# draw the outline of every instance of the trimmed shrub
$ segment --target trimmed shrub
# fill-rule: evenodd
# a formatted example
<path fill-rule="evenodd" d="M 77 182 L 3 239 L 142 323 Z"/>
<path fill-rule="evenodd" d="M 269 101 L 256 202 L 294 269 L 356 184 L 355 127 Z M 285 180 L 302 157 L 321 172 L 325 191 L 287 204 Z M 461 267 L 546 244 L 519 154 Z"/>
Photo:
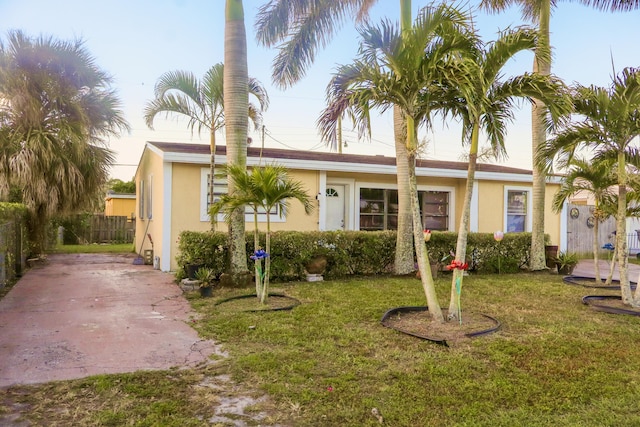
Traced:
<path fill-rule="evenodd" d="M 395 256 L 396 231 L 316 231 L 310 232 L 279 231 L 271 233 L 271 268 L 270 281 L 283 282 L 306 280 L 305 264 L 318 255 L 326 257 L 327 263 L 323 276 L 328 279 L 342 278 L 351 275 L 375 275 L 392 273 Z M 515 272 L 528 267 L 531 233 L 507 233 L 501 242 L 495 242 L 492 233 L 469 233 L 466 259 L 471 269 L 481 273 L 497 273 L 499 266 L 502 273 Z M 177 280 L 186 277 L 184 267 L 189 264 L 196 264 L 222 271 L 226 270 L 228 247 L 227 234 L 220 232 L 201 232 L 185 231 L 180 234 L 177 261 L 180 268 L 176 273 Z M 433 232 L 427 246 L 430 262 L 444 266 L 450 262 L 455 251 L 457 234 L 452 232 Z M 252 232 L 246 235 L 246 252 L 248 257 L 254 253 L 254 241 Z M 264 242 L 264 233 L 260 233 L 260 242 Z M 250 261 L 249 270 L 253 267 Z"/>

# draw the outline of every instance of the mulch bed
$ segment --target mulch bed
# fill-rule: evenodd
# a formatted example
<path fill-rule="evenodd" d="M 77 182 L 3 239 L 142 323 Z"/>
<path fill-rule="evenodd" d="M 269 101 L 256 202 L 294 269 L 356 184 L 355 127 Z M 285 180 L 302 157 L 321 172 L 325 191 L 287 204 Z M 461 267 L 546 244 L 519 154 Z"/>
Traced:
<path fill-rule="evenodd" d="M 473 337 L 496 331 L 500 326 L 500 322 L 489 316 L 480 313 L 468 312 L 462 312 L 462 323 L 456 320 L 449 321 L 442 323 L 433 321 L 429 312 L 423 307 L 402 307 L 388 311 L 382 320 L 383 325 L 409 335 L 428 340 L 445 345 L 449 345 L 467 340 Z M 447 310 L 443 310 L 443 315 L 447 318 Z"/>

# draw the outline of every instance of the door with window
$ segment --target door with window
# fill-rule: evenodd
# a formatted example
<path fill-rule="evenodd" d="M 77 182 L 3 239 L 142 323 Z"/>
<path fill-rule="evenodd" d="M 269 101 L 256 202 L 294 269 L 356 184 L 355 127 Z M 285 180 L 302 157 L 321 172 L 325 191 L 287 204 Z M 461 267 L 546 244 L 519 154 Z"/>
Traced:
<path fill-rule="evenodd" d="M 328 185 L 326 189 L 325 199 L 326 201 L 326 229 L 330 231 L 333 230 L 345 230 L 345 185 Z"/>

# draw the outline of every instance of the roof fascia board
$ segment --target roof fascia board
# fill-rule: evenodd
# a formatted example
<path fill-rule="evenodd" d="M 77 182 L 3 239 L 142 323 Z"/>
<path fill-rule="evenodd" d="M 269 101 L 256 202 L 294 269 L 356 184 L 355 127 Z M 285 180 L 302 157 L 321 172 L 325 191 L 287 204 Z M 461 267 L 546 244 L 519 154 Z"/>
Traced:
<path fill-rule="evenodd" d="M 267 157 L 261 158 L 247 157 L 247 166 L 256 166 L 260 164 L 271 164 L 276 163 L 290 169 L 343 172 L 372 173 L 374 169 L 376 174 L 396 175 L 396 165 L 382 165 L 345 162 L 332 162 L 312 160 L 290 159 Z M 514 182 L 532 182 L 532 175 L 526 174 L 491 172 L 476 171 L 476 179 L 483 180 L 507 181 Z M 159 151 L 165 162 L 179 162 L 199 164 L 209 164 L 210 156 L 200 154 L 165 152 Z M 416 175 L 422 177 L 467 178 L 467 170 L 416 167 Z M 221 165 L 226 163 L 226 155 L 219 155 L 215 158 Z"/>

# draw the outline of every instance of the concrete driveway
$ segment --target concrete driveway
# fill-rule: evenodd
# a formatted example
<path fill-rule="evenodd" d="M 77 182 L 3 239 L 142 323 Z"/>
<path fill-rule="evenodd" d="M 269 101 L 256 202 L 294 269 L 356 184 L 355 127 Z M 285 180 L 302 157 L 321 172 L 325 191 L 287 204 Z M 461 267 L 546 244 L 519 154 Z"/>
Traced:
<path fill-rule="evenodd" d="M 134 255 L 90 254 L 57 254 L 28 271 L 0 302 L 0 387 L 78 378 L 99 374 L 131 372 L 138 370 L 158 370 L 178 366 L 192 366 L 209 361 L 209 356 L 218 350 L 213 342 L 201 340 L 189 324 L 191 310 L 173 276 L 146 265 L 133 265 Z"/>

